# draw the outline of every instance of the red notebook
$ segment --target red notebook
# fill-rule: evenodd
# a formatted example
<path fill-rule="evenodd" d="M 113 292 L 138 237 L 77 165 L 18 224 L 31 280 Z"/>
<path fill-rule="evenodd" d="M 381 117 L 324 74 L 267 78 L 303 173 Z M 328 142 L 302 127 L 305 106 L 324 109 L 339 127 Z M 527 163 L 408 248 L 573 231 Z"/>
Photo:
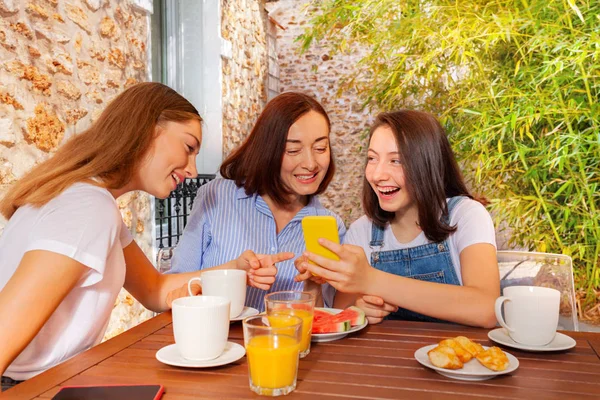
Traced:
<path fill-rule="evenodd" d="M 145 400 L 159 400 L 164 392 L 163 385 L 106 385 L 104 386 L 78 386 L 64 387 L 51 399 L 56 400 L 130 400 L 134 399 Z"/>

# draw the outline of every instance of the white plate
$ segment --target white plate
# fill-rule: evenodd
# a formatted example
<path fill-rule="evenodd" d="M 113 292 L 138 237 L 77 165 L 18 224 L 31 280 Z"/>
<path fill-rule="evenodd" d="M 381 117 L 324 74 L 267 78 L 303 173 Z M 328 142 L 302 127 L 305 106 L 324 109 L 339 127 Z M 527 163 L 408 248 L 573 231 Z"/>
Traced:
<path fill-rule="evenodd" d="M 570 349 L 576 345 L 576 341 L 572 338 L 564 334 L 557 332 L 553 340 L 549 344 L 542 346 L 535 346 L 527 345 L 516 342 L 509 336 L 507 331 L 503 328 L 498 328 L 488 332 L 488 337 L 495 342 L 514 348 L 529 351 L 539 352 L 558 351 Z"/>
<path fill-rule="evenodd" d="M 311 334 L 311 341 L 316 342 L 327 342 L 331 341 L 338 340 L 347 336 L 348 334 L 359 331 L 366 327 L 368 324 L 366 317 L 364 324 L 351 327 L 348 331 L 337 333 L 333 333 Z M 332 314 L 337 314 L 344 311 L 340 309 L 328 308 L 315 308 L 324 311 L 332 312 Z"/>
<path fill-rule="evenodd" d="M 203 361 L 185 359 L 180 354 L 175 344 L 168 345 L 160 349 L 156 354 L 157 360 L 165 364 L 179 367 L 196 368 L 203 368 L 220 366 L 231 363 L 240 359 L 245 355 L 245 348 L 239 344 L 232 342 L 227 342 L 225 349 L 221 355 L 215 359 Z"/>
<path fill-rule="evenodd" d="M 509 360 L 509 365 L 506 370 L 497 372 L 489 369 L 482 365 L 479 361 L 474 358 L 465 364 L 462 369 L 454 370 L 446 369 L 435 366 L 429 361 L 428 351 L 436 347 L 438 344 L 435 344 L 422 347 L 415 352 L 414 357 L 419 363 L 434 370 L 442 375 L 455 379 L 471 381 L 478 381 L 490 379 L 496 376 L 510 373 L 516 370 L 519 365 L 518 359 L 508 352 L 505 352 Z M 489 346 L 483 346 L 485 350 Z"/>
<path fill-rule="evenodd" d="M 231 320 L 229 321 L 240 321 L 244 319 L 245 318 L 256 315 L 260 312 L 256 309 L 251 307 L 244 307 L 241 313 L 237 316 L 229 319 Z"/>

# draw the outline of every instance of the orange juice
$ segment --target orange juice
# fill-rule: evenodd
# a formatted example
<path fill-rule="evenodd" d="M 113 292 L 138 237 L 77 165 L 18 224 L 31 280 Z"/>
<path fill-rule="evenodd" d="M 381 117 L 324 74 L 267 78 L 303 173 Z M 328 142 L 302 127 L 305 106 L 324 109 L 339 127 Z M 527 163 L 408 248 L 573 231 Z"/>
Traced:
<path fill-rule="evenodd" d="M 295 385 L 297 371 L 299 359 L 299 343 L 295 338 L 284 335 L 259 335 L 251 338 L 246 346 L 247 356 L 252 384 L 261 388 L 272 389 L 284 388 Z"/>
<path fill-rule="evenodd" d="M 282 327 L 287 326 L 280 323 L 277 318 L 277 314 L 288 315 L 292 315 L 302 319 L 302 327 L 300 348 L 301 356 L 307 355 L 310 349 L 312 325 L 313 319 L 313 310 L 307 310 L 295 308 L 289 309 L 280 308 L 275 311 L 274 314 L 269 315 L 269 321 L 271 326 L 276 327 Z"/>

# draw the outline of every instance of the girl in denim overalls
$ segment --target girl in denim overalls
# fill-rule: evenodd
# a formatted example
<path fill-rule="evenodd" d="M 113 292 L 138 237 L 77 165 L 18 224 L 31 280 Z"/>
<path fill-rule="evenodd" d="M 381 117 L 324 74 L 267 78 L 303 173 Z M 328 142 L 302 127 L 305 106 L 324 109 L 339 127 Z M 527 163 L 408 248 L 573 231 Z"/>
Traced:
<path fill-rule="evenodd" d="M 494 301 L 499 295 L 499 277 L 497 265 L 494 229 L 491 218 L 483 206 L 473 199 L 465 185 L 442 126 L 431 114 L 417 111 L 404 110 L 380 114 L 372 128 L 363 191 L 363 206 L 366 214 L 352 225 L 347 234 L 344 246 L 323 240 L 324 245 L 339 255 L 341 261 L 334 261 L 309 253 L 308 258 L 319 265 L 303 264 L 308 270 L 326 280 L 337 289 L 335 308 L 341 308 L 354 304 L 364 309 L 371 323 L 381 322 L 382 318 L 424 321 L 448 321 L 470 325 L 489 327 L 495 326 Z"/>

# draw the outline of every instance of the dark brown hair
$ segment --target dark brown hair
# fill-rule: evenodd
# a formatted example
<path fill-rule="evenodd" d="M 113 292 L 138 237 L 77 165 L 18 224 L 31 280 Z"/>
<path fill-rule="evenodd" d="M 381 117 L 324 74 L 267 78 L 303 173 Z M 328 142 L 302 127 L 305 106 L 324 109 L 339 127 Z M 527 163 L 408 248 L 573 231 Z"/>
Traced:
<path fill-rule="evenodd" d="M 380 113 L 370 130 L 370 138 L 376 129 L 383 126 L 389 127 L 395 136 L 406 181 L 406 190 L 418 207 L 419 225 L 429 240 L 436 242 L 446 239 L 457 227 L 448 225 L 443 219 L 448 216 L 447 198 L 458 196 L 472 197 L 466 186 L 443 127 L 433 115 L 425 112 L 409 110 Z M 363 205 L 365 213 L 377 225 L 383 227 L 394 218 L 394 213 L 385 211 L 380 207 L 377 195 L 365 177 L 363 184 Z"/>
<path fill-rule="evenodd" d="M 244 187 L 246 194 L 250 195 L 256 193 L 260 195 L 267 194 L 277 205 L 287 205 L 292 191 L 282 182 L 280 173 L 289 129 L 298 119 L 310 111 L 314 111 L 321 114 L 325 119 L 330 130 L 330 120 L 325 110 L 316 100 L 305 94 L 294 92 L 286 92 L 270 100 L 258 118 L 249 136 L 223 163 L 220 168 L 220 173 L 224 178 L 234 180 L 238 187 Z M 315 195 L 324 192 L 332 179 L 335 171 L 333 156 L 330 150 L 330 162 L 329 167 Z"/>
<path fill-rule="evenodd" d="M 155 137 L 155 127 L 168 121 L 182 122 L 192 120 L 203 121 L 198 112 L 192 104 L 172 89 L 160 83 L 145 82 L 137 84 L 129 88 L 115 98 L 106 108 L 95 122 L 85 131 L 73 137 L 57 150 L 53 156 L 35 167 L 11 187 L 0 203 L 0 211 L 8 220 L 18 208 L 26 204 L 38 207 L 44 205 L 73 184 L 96 177 L 101 179 L 103 187 L 114 189 L 122 187 L 130 181 L 142 162 L 152 144 Z"/>

